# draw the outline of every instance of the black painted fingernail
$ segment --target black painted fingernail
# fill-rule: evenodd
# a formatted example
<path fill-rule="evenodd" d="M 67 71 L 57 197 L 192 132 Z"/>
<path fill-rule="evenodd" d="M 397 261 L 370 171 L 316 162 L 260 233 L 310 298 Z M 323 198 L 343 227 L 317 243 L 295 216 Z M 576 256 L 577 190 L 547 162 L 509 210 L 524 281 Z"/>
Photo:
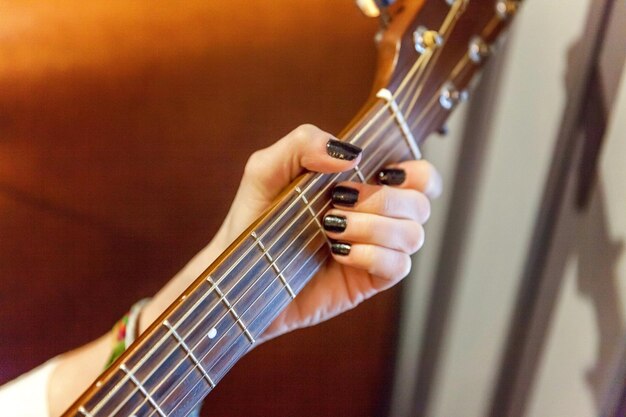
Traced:
<path fill-rule="evenodd" d="M 402 169 L 391 168 L 387 168 L 380 171 L 377 179 L 380 184 L 389 185 L 399 185 L 403 183 L 406 179 L 406 172 Z"/>
<path fill-rule="evenodd" d="M 327 143 L 326 148 L 327 152 L 331 157 L 343 160 L 351 161 L 357 158 L 361 153 L 362 149 L 355 145 L 345 142 L 330 138 Z"/>
<path fill-rule="evenodd" d="M 332 253 L 338 255 L 345 256 L 349 255 L 351 249 L 351 245 L 349 243 L 339 242 L 332 242 L 331 245 L 331 249 Z"/>
<path fill-rule="evenodd" d="M 347 219 L 345 216 L 333 215 L 326 215 L 323 220 L 323 225 L 325 230 L 332 232 L 340 233 L 345 231 L 347 226 Z"/>
<path fill-rule="evenodd" d="M 359 191 L 353 188 L 342 186 L 336 186 L 332 192 L 332 200 L 335 205 L 345 206 L 349 207 L 353 207 L 356 203 L 359 195 Z"/>

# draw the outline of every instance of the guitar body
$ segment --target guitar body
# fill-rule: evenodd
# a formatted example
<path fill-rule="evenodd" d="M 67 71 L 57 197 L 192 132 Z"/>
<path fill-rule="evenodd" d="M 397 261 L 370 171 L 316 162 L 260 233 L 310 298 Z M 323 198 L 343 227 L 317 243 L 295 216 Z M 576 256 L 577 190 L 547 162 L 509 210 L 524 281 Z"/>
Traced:
<path fill-rule="evenodd" d="M 105 333 L 135 300 L 155 292 L 211 238 L 230 205 L 248 154 L 277 140 L 300 123 L 311 122 L 338 133 L 353 116 L 369 94 L 377 55 L 372 41 L 377 21 L 364 18 L 350 1 L 321 0 L 298 2 L 279 0 L 268 2 L 230 1 L 136 2 L 67 0 L 54 7 L 44 0 L 3 6 L 0 83 L 0 316 L 4 319 L 0 329 L 0 384 L 52 357 Z M 390 380 L 396 323 L 397 291 L 392 289 L 350 313 L 319 326 L 270 342 L 250 353 L 206 400 L 203 414 L 214 416 L 264 416 L 375 415 L 384 405 L 386 393 L 378 381 Z"/>

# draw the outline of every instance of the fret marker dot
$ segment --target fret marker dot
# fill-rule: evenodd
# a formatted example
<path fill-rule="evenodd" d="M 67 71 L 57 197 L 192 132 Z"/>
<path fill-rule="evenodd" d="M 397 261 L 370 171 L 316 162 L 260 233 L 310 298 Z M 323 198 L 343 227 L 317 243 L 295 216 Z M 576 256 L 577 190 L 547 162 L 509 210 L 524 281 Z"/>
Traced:
<path fill-rule="evenodd" d="M 217 330 L 216 328 L 212 328 L 208 333 L 209 340 L 210 339 L 214 339 L 215 338 L 217 334 Z"/>

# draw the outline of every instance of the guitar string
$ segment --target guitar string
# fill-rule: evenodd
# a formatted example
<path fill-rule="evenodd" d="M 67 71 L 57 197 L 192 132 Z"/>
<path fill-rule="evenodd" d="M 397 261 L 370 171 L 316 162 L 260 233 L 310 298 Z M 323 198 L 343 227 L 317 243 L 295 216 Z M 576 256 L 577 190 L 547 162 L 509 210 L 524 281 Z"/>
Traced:
<path fill-rule="evenodd" d="M 104 402 L 108 401 L 119 389 L 121 386 L 128 378 L 124 378 L 117 383 L 115 387 L 95 405 L 91 412 L 92 413 L 97 413 L 102 407 Z M 204 296 L 189 310 L 187 314 L 180 319 L 176 324 L 175 329 L 192 313 L 197 305 L 204 300 Z M 268 226 L 266 231 L 260 236 L 260 240 L 266 235 L 277 222 L 281 220 L 282 216 L 279 216 L 273 223 Z M 141 366 L 149 357 L 151 352 L 149 352 L 143 359 L 130 370 L 133 372 Z M 316 178 L 308 184 L 304 191 L 305 193 L 315 186 L 320 177 Z M 377 119 L 386 110 L 387 106 L 383 106 L 370 120 L 371 121 Z M 361 137 L 363 132 L 372 124 L 369 123 L 363 127 L 355 137 L 356 140 Z M 219 285 L 232 270 L 232 268 L 224 273 L 220 279 L 216 282 L 215 286 Z M 255 246 L 250 246 L 234 265 L 243 259 Z M 159 341 L 151 351 L 156 350 L 161 344 L 167 340 L 167 335 Z M 295 199 L 285 210 L 285 212 L 289 211 L 298 201 L 300 199 Z M 303 214 L 308 216 L 308 210 L 306 208 L 297 216 L 301 218 Z M 330 183 L 344 173 L 339 173 L 329 180 Z M 392 121 L 394 117 L 389 117 L 384 126 L 388 126 L 388 122 Z M 317 197 L 311 199 L 310 203 L 312 204 L 316 201 Z M 260 256 L 257 261 L 262 260 L 264 256 Z M 396 95 L 401 93 L 400 89 L 397 90 Z"/>
<path fill-rule="evenodd" d="M 352 139 L 353 141 L 355 140 L 367 130 L 368 126 L 367 125 L 358 133 L 357 133 L 356 137 Z M 307 186 L 307 190 L 314 185 L 317 181 L 317 179 Z M 393 119 L 393 117 L 389 117 L 384 125 L 385 129 L 386 128 L 389 121 Z M 175 327 L 175 329 L 182 323 L 182 319 L 180 320 L 179 320 Z M 401 90 L 400 87 L 396 93 L 396 95 L 399 95 L 401 92 Z M 168 335 L 167 335 L 163 338 L 165 339 L 169 336 L 169 332 L 168 331 Z M 408 81 L 408 78 L 405 78 L 405 82 Z M 379 116 L 377 115 L 371 120 L 375 120 L 376 116 Z M 312 202 L 316 200 L 318 198 L 316 197 Z M 267 269 L 262 273 L 263 275 L 267 270 Z M 221 282 L 223 278 L 219 280 Z M 428 61 L 426 64 L 427 67 L 428 63 Z M 225 316 L 229 314 L 227 313 L 226 313 Z M 238 300 L 239 300 L 242 298 L 240 297 Z M 384 108 L 380 110 L 384 110 Z M 266 230 L 266 232 L 264 234 L 268 232 Z M 261 255 L 261 259 L 263 259 L 262 257 Z M 415 67 L 418 68 L 418 66 Z M 354 177 L 354 175 L 351 176 Z M 297 201 L 297 200 L 298 199 L 294 200 Z M 139 366 L 141 365 L 140 363 Z M 422 56 L 424 56 L 423 54 Z M 404 84 L 404 82 L 402 83 Z M 236 285 L 235 283 L 234 285 Z M 419 60 L 418 61 L 419 63 Z M 380 132 L 380 129 L 379 130 Z M 310 225 L 310 222 L 309 223 Z M 280 258 L 280 255 L 279 256 Z M 271 268 L 271 265 L 270 266 Z M 235 303 L 236 305 L 236 302 Z M 210 315 L 210 312 L 209 313 Z"/>

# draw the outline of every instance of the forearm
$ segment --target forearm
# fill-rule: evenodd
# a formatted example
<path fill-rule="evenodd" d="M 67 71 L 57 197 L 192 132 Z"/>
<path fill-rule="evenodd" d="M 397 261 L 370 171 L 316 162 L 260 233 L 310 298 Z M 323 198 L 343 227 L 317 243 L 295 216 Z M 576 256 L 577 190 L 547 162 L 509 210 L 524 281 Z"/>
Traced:
<path fill-rule="evenodd" d="M 50 416 L 59 416 L 98 376 L 103 370 L 111 351 L 111 335 L 107 333 L 101 337 L 81 347 L 61 355 L 57 366 L 51 375 L 48 384 L 48 401 Z"/>

